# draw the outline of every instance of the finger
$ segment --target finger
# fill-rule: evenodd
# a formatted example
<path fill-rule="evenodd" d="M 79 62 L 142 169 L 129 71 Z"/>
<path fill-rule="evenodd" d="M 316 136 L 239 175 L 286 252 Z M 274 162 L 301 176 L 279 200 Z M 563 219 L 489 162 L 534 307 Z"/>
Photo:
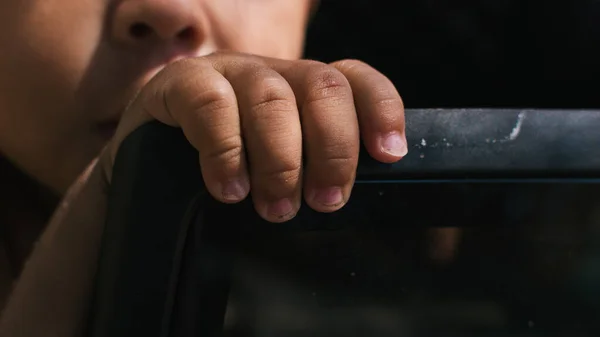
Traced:
<path fill-rule="evenodd" d="M 163 123 L 181 127 L 187 139 L 199 152 L 199 157 L 202 174 L 207 190 L 218 200 L 229 203 L 237 202 L 246 198 L 250 188 L 241 133 L 237 102 L 234 90 L 227 80 L 208 59 L 187 59 L 173 64 L 154 78 L 142 92 L 136 105 Z"/>
<path fill-rule="evenodd" d="M 389 163 L 397 161 L 407 154 L 408 150 L 405 134 L 404 108 L 402 99 L 391 81 L 382 74 L 365 63 L 354 60 L 345 60 L 331 64 L 346 76 L 352 88 L 359 121 L 362 139 L 367 150 L 373 158 L 382 162 Z"/>
<path fill-rule="evenodd" d="M 258 62 L 236 67 L 234 62 L 224 70 L 237 96 L 245 145 L 247 149 L 253 201 L 258 212 L 264 219 L 274 222 L 282 222 L 293 218 L 299 209 L 301 200 L 302 152 L 302 132 L 294 93 L 285 79 L 279 74 L 262 63 Z"/>
<path fill-rule="evenodd" d="M 203 178 L 210 193 L 218 200 L 228 203 L 241 201 L 249 194 L 250 185 L 242 136 L 236 94 L 228 80 L 208 62 L 194 62 L 192 69 L 186 69 L 192 76 L 187 76 L 177 81 L 165 97 L 167 107 L 173 106 L 171 114 L 176 118 L 190 143 L 195 145 L 199 152 L 200 162 Z"/>
<path fill-rule="evenodd" d="M 305 159 L 304 188 L 304 196 L 307 203 L 311 208 L 321 212 L 331 212 L 339 209 L 346 203 L 350 196 L 355 177 L 358 162 L 359 146 L 359 128 L 350 85 L 344 75 L 333 67 L 319 62 L 307 61 L 299 64 L 282 72 L 296 94 L 301 112 Z"/>

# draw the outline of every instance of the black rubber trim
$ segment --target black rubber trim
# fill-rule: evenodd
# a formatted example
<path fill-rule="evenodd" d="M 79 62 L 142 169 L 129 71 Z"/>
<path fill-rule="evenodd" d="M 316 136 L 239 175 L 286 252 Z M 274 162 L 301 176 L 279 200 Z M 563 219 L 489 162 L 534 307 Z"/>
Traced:
<path fill-rule="evenodd" d="M 94 301 L 90 317 L 88 337 L 117 337 L 134 336 L 179 337 L 196 335 L 219 336 L 226 304 L 231 259 L 227 251 L 227 244 L 234 239 L 236 224 L 229 224 L 218 219 L 255 219 L 255 215 L 249 202 L 234 207 L 240 214 L 220 217 L 205 212 L 231 212 L 234 208 L 217 205 L 205 192 L 200 173 L 197 153 L 188 143 L 180 130 L 153 121 L 141 127 L 130 135 L 122 144 L 115 162 Z M 362 151 L 358 173 L 358 183 L 387 182 L 400 183 L 440 181 L 457 182 L 472 180 L 487 181 L 578 180 L 597 181 L 600 177 L 600 111 L 498 110 L 410 110 L 406 112 L 409 153 L 401 162 L 391 165 L 377 164 Z M 296 222 L 301 221 L 303 215 L 301 211 Z M 195 218 L 191 213 L 186 211 L 195 209 Z"/>

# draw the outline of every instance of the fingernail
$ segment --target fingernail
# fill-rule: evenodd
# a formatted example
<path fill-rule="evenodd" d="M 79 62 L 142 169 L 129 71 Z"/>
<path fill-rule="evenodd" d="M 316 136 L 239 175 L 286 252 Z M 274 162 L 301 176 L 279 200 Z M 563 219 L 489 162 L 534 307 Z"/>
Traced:
<path fill-rule="evenodd" d="M 320 204 L 327 206 L 337 206 L 343 202 L 343 196 L 341 188 L 337 187 L 333 187 L 329 188 L 326 188 L 315 191 L 313 197 L 313 201 Z"/>
<path fill-rule="evenodd" d="M 224 200 L 229 201 L 240 201 L 246 197 L 248 193 L 249 189 L 249 184 L 247 179 L 236 179 L 224 184 L 222 191 L 222 195 Z"/>
<path fill-rule="evenodd" d="M 381 146 L 383 151 L 393 156 L 398 157 L 404 157 L 408 152 L 407 144 L 404 138 L 397 132 L 392 132 L 382 137 L 381 142 Z"/>
<path fill-rule="evenodd" d="M 269 204 L 267 211 L 270 215 L 274 216 L 280 219 L 287 217 L 292 213 L 294 209 L 291 200 L 287 198 L 285 198 L 276 202 Z"/>

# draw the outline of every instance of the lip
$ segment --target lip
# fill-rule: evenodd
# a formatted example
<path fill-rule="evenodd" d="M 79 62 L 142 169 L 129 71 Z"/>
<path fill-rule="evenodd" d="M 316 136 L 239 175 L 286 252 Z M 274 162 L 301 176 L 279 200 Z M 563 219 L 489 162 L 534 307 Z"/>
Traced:
<path fill-rule="evenodd" d="M 125 110 L 126 106 L 125 103 L 118 107 L 119 108 L 112 111 L 116 111 L 116 113 L 107 118 L 98 121 L 95 125 L 95 130 L 105 141 L 109 141 L 115 135 L 118 125 Z"/>

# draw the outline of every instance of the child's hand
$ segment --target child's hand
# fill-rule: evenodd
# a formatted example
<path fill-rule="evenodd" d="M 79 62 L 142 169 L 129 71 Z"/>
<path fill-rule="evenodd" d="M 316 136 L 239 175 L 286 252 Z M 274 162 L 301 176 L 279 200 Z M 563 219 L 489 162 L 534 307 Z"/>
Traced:
<path fill-rule="evenodd" d="M 313 61 L 285 61 L 235 53 L 218 53 L 206 57 L 186 59 L 167 66 L 143 89 L 125 114 L 105 159 L 109 172 L 121 141 L 138 126 L 152 118 L 173 126 L 181 126 L 189 142 L 199 151 L 202 174 L 209 192 L 219 201 L 231 203 L 243 200 L 251 189 L 255 208 L 264 219 L 274 222 L 282 222 L 293 218 L 300 206 L 302 196 L 314 210 L 325 212 L 335 211 L 346 203 L 351 193 L 358 161 L 360 136 L 372 157 L 383 162 L 395 162 L 405 155 L 407 150 L 404 128 L 404 116 L 402 100 L 391 82 L 380 73 L 364 63 L 351 60 L 338 62 L 328 65 Z"/>
<path fill-rule="evenodd" d="M 358 161 L 360 134 L 369 152 L 375 159 L 385 162 L 396 162 L 407 152 L 402 101 L 391 82 L 371 67 L 356 61 L 343 61 L 328 65 L 311 61 L 285 61 L 231 53 L 221 53 L 205 57 L 183 60 L 168 66 L 144 87 L 123 116 L 115 137 L 107 149 L 73 185 L 52 219 L 25 267 L 0 320 L 0 336 L 80 336 L 92 292 L 105 219 L 112 163 L 123 139 L 138 126 L 154 118 L 167 124 L 181 127 L 192 145 L 199 151 L 203 177 L 212 195 L 223 202 L 236 202 L 245 198 L 251 187 L 253 200 L 260 215 L 269 221 L 282 222 L 292 218 L 297 213 L 302 194 L 310 207 L 323 212 L 335 211 L 344 205 L 350 196 Z"/>

